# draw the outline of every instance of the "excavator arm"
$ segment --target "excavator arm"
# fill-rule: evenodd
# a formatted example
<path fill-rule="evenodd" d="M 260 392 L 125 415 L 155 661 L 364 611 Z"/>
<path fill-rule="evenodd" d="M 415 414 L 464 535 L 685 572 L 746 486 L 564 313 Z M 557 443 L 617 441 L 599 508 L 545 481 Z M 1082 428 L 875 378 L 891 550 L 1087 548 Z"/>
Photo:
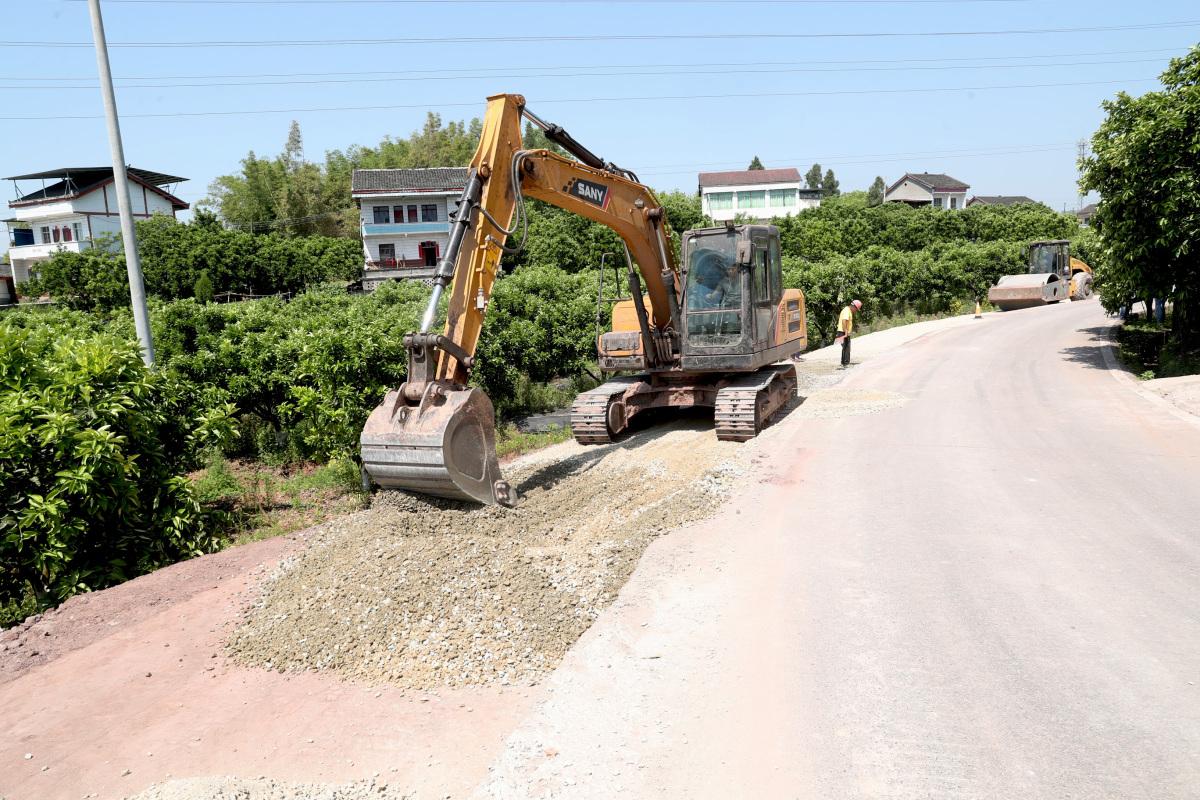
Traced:
<path fill-rule="evenodd" d="M 494 410 L 485 393 L 466 385 L 502 256 L 509 251 L 508 240 L 524 222 L 524 198 L 542 200 L 607 226 L 623 240 L 631 266 L 636 263 L 651 306 L 645 309 L 640 286 L 633 295 L 648 365 L 665 365 L 678 358 L 681 282 L 663 211 L 654 194 L 631 173 L 598 157 L 557 126 L 547 124 L 525 109 L 522 95 L 501 94 L 489 98 L 480 143 L 470 165 L 467 183 L 451 228 L 449 245 L 436 270 L 433 290 L 418 332 L 405 338 L 410 356 L 408 380 L 371 414 L 360 441 L 365 473 L 377 484 L 454 498 L 509 505 L 516 501 L 510 488 L 501 478 L 494 445 Z M 580 160 L 574 161 L 547 150 L 523 150 L 521 121 L 526 118 L 543 129 L 548 137 Z M 439 304 L 449 288 L 446 324 L 441 334 L 431 333 Z"/>

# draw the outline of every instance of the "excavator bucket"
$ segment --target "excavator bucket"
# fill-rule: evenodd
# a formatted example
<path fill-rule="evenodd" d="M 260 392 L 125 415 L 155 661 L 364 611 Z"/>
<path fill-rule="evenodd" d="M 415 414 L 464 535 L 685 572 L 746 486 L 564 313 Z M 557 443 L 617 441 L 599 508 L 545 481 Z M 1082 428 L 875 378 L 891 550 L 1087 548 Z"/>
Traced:
<path fill-rule="evenodd" d="M 400 489 L 454 499 L 509 506 L 515 503 L 515 494 L 502 478 L 495 452 L 494 410 L 486 394 L 475 388 L 456 388 L 439 382 L 429 384 L 418 405 L 406 404 L 401 389 L 389 391 L 382 404 L 371 413 L 360 437 L 360 451 L 364 469 L 373 482 L 386 489 Z"/>
<path fill-rule="evenodd" d="M 988 298 L 991 303 L 1004 311 L 1040 306 L 1068 299 L 1070 286 L 1055 273 L 1004 275 L 988 293 Z"/>

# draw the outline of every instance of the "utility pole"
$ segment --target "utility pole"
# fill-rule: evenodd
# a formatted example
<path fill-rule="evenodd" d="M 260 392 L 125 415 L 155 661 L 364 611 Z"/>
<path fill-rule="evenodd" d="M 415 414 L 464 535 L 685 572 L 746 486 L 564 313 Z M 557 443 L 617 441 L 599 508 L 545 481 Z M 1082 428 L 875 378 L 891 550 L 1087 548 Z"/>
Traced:
<path fill-rule="evenodd" d="M 1077 185 L 1081 186 L 1083 163 L 1088 154 L 1088 144 L 1086 139 L 1080 139 L 1077 144 L 1078 151 L 1077 170 Z M 1081 212 L 1084 206 L 1085 195 L 1081 187 L 1078 193 L 1078 206 L 1077 211 Z"/>
<path fill-rule="evenodd" d="M 138 250 L 124 155 L 104 29 L 99 0 L 88 0 L 93 35 L 106 118 L 113 166 L 113 176 L 119 212 L 135 328 L 142 350 L 143 360 L 148 367 L 154 366 L 154 352 Z"/>

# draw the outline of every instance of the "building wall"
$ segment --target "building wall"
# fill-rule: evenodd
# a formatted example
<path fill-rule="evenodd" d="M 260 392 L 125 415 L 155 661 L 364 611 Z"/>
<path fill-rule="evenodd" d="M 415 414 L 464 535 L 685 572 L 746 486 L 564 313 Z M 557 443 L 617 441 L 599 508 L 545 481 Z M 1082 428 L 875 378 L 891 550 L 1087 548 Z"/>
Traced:
<path fill-rule="evenodd" d="M 935 192 L 933 195 L 933 205 L 947 209 L 960 210 L 966 207 L 967 197 L 966 192 Z"/>
<path fill-rule="evenodd" d="M 932 195 L 928 190 L 916 183 L 909 180 L 905 180 L 893 190 L 887 193 L 885 197 L 885 202 L 909 202 L 932 203 Z"/>
<path fill-rule="evenodd" d="M 420 209 L 422 205 L 437 205 L 438 222 L 445 223 L 449 221 L 449 215 L 456 207 L 461 191 L 451 193 L 422 193 L 403 195 L 371 195 L 358 198 L 360 206 L 360 225 L 374 224 L 374 206 L 386 207 L 392 212 L 397 205 L 416 205 L 418 210 L 418 223 L 420 219 Z M 394 222 L 394 213 L 390 213 L 389 218 Z M 407 224 L 407 212 L 404 224 Z"/>
<path fill-rule="evenodd" d="M 373 237 L 364 239 L 364 247 L 366 258 L 373 262 L 379 260 L 379 244 L 395 244 L 396 260 L 415 260 L 421 258 L 420 243 L 427 241 L 433 241 L 437 243 L 439 248 L 439 256 L 444 255 L 449 243 L 449 236 L 442 234 L 424 234 L 405 237 Z"/>
<path fill-rule="evenodd" d="M 703 213 L 719 222 L 735 219 L 739 214 L 756 219 L 766 219 L 797 214 L 802 210 L 819 206 L 821 201 L 800 197 L 800 182 L 790 183 L 758 184 L 712 187 L 703 187 L 701 191 Z M 772 201 L 771 190 L 790 190 L 794 193 L 790 202 Z M 764 192 L 764 203 L 760 206 L 745 195 L 751 192 Z M 731 195 L 732 206 L 728 208 L 714 207 L 725 204 L 720 202 L 727 195 Z"/>
<path fill-rule="evenodd" d="M 363 235 L 364 256 L 369 272 L 379 268 L 370 264 L 380 261 L 379 245 L 393 244 L 397 263 L 420 261 L 423 257 L 419 246 L 429 240 L 438 244 L 438 258 L 444 255 L 449 243 L 450 216 L 457 207 L 462 190 L 454 191 L 361 195 L 356 197 L 360 211 L 360 225 Z M 423 219 L 422 206 L 436 205 L 436 221 L 430 222 Z M 375 223 L 375 206 L 388 209 L 388 223 Z M 417 208 L 417 223 L 408 223 L 408 209 L 411 205 Z M 396 222 L 395 208 L 403 207 L 401 222 Z M 364 281 L 369 281 L 372 275 L 364 275 Z"/>

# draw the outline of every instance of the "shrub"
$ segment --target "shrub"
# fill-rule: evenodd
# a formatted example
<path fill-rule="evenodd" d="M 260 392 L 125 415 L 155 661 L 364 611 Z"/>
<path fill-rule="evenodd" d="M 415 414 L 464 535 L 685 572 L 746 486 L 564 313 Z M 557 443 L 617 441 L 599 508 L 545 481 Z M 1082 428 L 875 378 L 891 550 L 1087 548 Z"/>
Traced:
<path fill-rule="evenodd" d="M 0 516 L 0 606 L 44 607 L 78 592 L 105 587 L 174 561 L 214 550 L 217 545 L 184 472 L 195 466 L 202 449 L 219 444 L 229 434 L 228 408 L 220 407 L 199 413 L 189 388 L 165 374 L 147 371 L 133 343 L 105 333 L 68 337 L 51 328 L 42 331 L 4 323 L 0 325 L 0 491 L 5 500 Z"/>

